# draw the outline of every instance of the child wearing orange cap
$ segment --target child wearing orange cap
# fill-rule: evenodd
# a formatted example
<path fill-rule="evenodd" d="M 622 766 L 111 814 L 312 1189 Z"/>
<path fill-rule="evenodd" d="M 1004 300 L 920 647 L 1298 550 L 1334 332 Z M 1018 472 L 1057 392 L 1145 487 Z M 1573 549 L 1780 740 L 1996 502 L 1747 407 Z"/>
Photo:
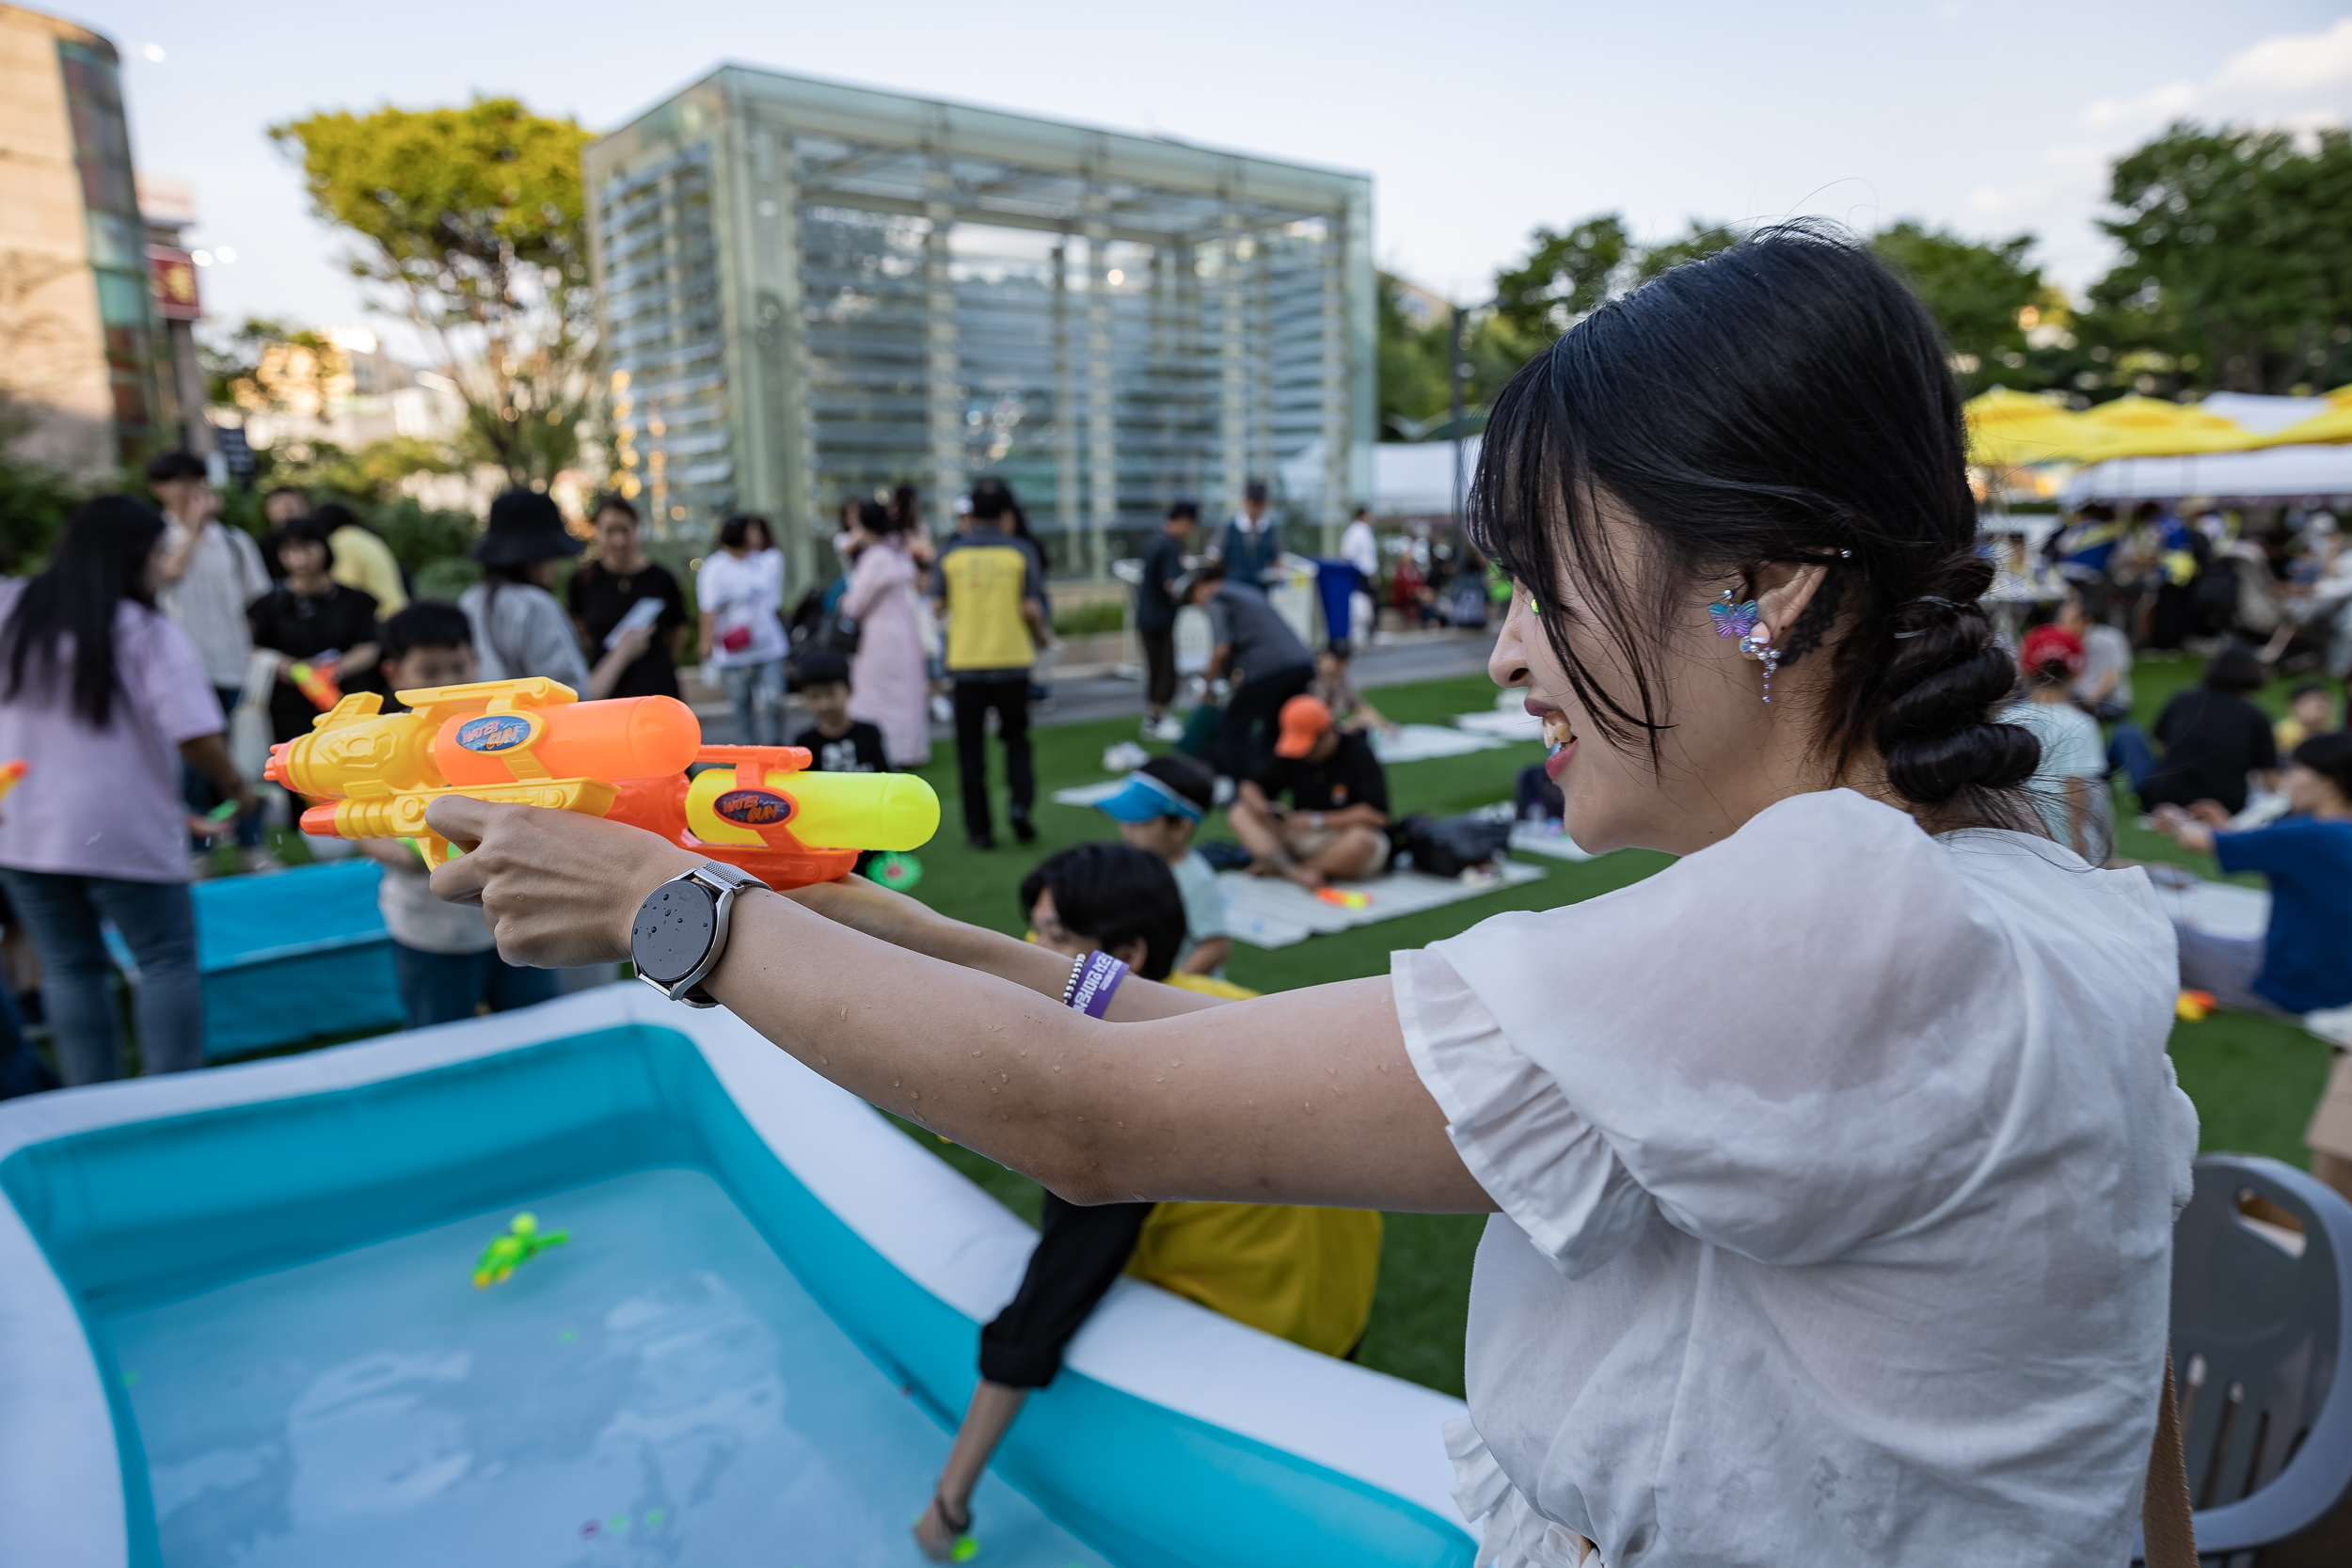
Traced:
<path fill-rule="evenodd" d="M 1253 855 L 1252 874 L 1283 876 L 1310 889 L 1376 874 L 1385 867 L 1390 854 L 1388 796 L 1385 774 L 1364 733 L 1336 729 L 1328 705 L 1311 695 L 1299 695 L 1282 705 L 1273 756 L 1256 779 L 1241 779 L 1228 819 L 1236 835 Z"/>

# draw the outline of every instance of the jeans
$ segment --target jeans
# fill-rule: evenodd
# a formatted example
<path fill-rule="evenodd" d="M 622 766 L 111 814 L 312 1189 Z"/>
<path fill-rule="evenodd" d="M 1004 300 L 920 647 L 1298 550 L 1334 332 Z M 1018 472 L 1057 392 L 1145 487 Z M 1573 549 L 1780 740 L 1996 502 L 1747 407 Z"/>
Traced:
<path fill-rule="evenodd" d="M 2117 725 L 2109 737 L 2107 755 L 2110 774 L 2119 769 L 2124 772 L 2136 794 L 2158 766 L 2158 760 L 2146 735 L 2136 723 L 2125 721 Z"/>
<path fill-rule="evenodd" d="M 24 1037 L 24 1022 L 8 986 L 0 983 L 0 1100 L 59 1087 L 59 1081 Z"/>
<path fill-rule="evenodd" d="M 227 800 L 213 783 L 183 762 L 181 766 L 183 801 L 191 815 L 203 816 Z M 241 850 L 260 847 L 262 841 L 263 821 L 259 813 L 238 819 L 234 829 L 235 842 Z M 239 688 L 213 688 L 225 716 L 232 714 L 243 697 Z M 193 853 L 206 848 L 215 841 L 191 835 L 189 847 Z"/>
<path fill-rule="evenodd" d="M 1223 743 L 1226 753 L 1225 770 L 1237 779 L 1258 779 L 1263 773 L 1279 726 L 1279 710 L 1291 698 L 1303 694 L 1313 681 L 1313 666 L 1304 664 L 1248 678 L 1233 690 L 1226 705 L 1223 727 Z"/>
<path fill-rule="evenodd" d="M 397 980 L 410 1027 L 419 1028 L 473 1018 L 480 1004 L 486 1001 L 494 1013 L 552 1001 L 561 990 L 562 971 L 507 965 L 493 948 L 471 954 L 443 955 L 411 948 L 396 942 L 392 944 Z"/>
<path fill-rule="evenodd" d="M 993 837 L 991 808 L 988 795 L 985 741 L 987 713 L 993 708 L 997 714 L 1000 738 L 1006 751 L 1010 818 L 1017 823 L 1028 820 L 1034 803 L 1035 790 L 1028 726 L 1029 681 L 1025 673 L 1000 680 L 957 680 L 953 687 L 954 725 L 958 748 L 960 789 L 967 835 L 976 838 Z"/>
<path fill-rule="evenodd" d="M 771 746 L 784 745 L 784 665 L 781 659 L 759 663 L 721 667 L 719 673 L 733 711 L 736 729 L 735 744 Z"/>
<path fill-rule="evenodd" d="M 192 897 L 186 883 L 158 883 L 0 867 L 0 877 L 42 963 L 42 1001 L 53 1033 L 64 1082 L 69 1085 L 108 1081 L 121 1075 L 118 1031 L 108 983 L 113 968 L 99 927 L 103 920 L 113 921 L 139 968 L 134 1008 L 145 1074 L 192 1069 L 203 1066 L 203 1015 Z"/>

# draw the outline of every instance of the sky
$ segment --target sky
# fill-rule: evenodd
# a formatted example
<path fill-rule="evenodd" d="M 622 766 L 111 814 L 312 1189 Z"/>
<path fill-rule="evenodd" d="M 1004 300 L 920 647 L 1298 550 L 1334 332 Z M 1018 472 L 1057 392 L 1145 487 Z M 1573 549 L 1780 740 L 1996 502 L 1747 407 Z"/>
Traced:
<path fill-rule="evenodd" d="M 218 322 L 256 313 L 317 326 L 371 321 L 334 234 L 309 215 L 295 169 L 265 137 L 266 127 L 321 109 L 435 106 L 496 93 L 609 131 L 726 60 L 1372 173 L 1378 262 L 1456 300 L 1483 299 L 1495 269 L 1523 256 L 1532 229 L 1619 210 L 1641 238 L 1666 238 L 1694 217 L 1745 221 L 1819 214 L 1867 230 L 1909 216 L 1981 239 L 2032 232 L 2048 275 L 2077 292 L 2108 265 L 2113 246 L 2096 230 L 2109 162 L 2178 117 L 2306 127 L 2352 120 L 2352 7 L 2296 0 L 1821 0 L 1772 7 L 1736 0 L 1606 7 L 1568 0 L 1469 0 L 1408 7 L 1385 0 L 1209 0 L 1133 9 L 1057 0 L 893 0 L 892 5 L 744 4 L 406 0 L 387 8 L 234 0 L 202 8 L 141 0 L 85 0 L 63 13 L 111 37 L 124 55 L 128 114 L 140 170 L 190 182 L 202 217 L 190 241 L 236 257 L 204 271 L 207 310 Z"/>

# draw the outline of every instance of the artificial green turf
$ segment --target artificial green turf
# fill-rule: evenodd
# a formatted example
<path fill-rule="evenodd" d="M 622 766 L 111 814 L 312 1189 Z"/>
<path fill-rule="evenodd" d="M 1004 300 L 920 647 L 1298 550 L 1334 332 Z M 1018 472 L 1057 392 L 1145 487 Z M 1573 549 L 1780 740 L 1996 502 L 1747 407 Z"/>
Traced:
<path fill-rule="evenodd" d="M 983 852 L 968 847 L 961 832 L 953 743 L 942 745 L 924 772 L 943 800 L 943 832 L 921 854 L 925 876 L 915 895 L 946 913 L 1016 935 L 1026 926 L 1014 891 L 1026 869 L 1055 848 L 1115 836 L 1114 827 L 1096 811 L 1055 804 L 1051 791 L 1101 779 L 1103 750 L 1136 735 L 1134 720 L 1033 730 L 1039 789 L 1036 845 L 1013 846 L 1005 822 L 1001 749 L 990 745 L 999 848 Z M 2300 1133 L 2327 1077 L 2329 1048 L 2289 1023 L 2227 1012 L 2175 1028 L 2170 1046 L 2177 1070 L 2201 1118 L 2201 1148 L 2262 1153 L 2307 1166 Z M 1388 1214 L 1377 1295 L 1359 1360 L 1368 1366 L 1457 1396 L 1463 1389 L 1463 1354 L 1471 1261 L 1484 1221 L 1479 1215 Z M 1580 864 L 1542 861 L 1543 879 L 1271 952 L 1237 943 L 1227 972 L 1239 985 L 1272 991 L 1386 973 L 1390 953 L 1453 936 L 1502 909 L 1549 909 L 1624 886 L 1668 863 L 1663 855 L 1629 850 Z M 1530 743 L 1390 768 L 1393 812 L 1445 816 L 1512 798 L 1515 774 L 1541 750 Z M 1374 699 L 1385 715 L 1400 722 L 1443 722 L 1454 715 L 1493 705 L 1496 689 L 1481 675 L 1379 689 Z M 1035 1225 L 1041 1197 L 1036 1183 L 910 1123 L 906 1131 Z M 2149 726 L 2172 693 L 2196 682 L 2202 660 L 2151 658 L 2135 670 L 2135 718 Z M 2119 795 L 2119 856 L 2185 864 L 2211 878 L 2214 864 L 2137 826 L 2126 791 Z M 2287 682 L 2256 696 L 2265 707 L 2283 714 Z M 1202 836 L 1224 836 L 1222 818 L 1212 817 Z"/>

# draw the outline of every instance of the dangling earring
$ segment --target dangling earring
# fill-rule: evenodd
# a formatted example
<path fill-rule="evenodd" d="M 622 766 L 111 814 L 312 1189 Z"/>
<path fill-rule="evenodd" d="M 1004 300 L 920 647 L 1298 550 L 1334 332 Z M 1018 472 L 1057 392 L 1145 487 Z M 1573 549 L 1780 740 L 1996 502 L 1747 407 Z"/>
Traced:
<path fill-rule="evenodd" d="M 1769 641 L 1770 628 L 1759 626 L 1756 630 L 1742 636 L 1740 646 L 1742 654 L 1759 660 L 1764 666 L 1762 701 L 1768 705 L 1771 701 L 1771 683 L 1781 658 L 1779 651 L 1772 646 Z"/>
<path fill-rule="evenodd" d="M 1709 615 L 1718 636 L 1740 638 L 1740 653 L 1765 664 L 1763 701 L 1769 704 L 1771 680 L 1780 659 L 1780 653 L 1770 645 L 1770 627 L 1763 627 L 1759 636 L 1759 606 L 1756 600 L 1735 601 L 1731 589 L 1724 589 L 1718 602 L 1708 605 Z"/>

